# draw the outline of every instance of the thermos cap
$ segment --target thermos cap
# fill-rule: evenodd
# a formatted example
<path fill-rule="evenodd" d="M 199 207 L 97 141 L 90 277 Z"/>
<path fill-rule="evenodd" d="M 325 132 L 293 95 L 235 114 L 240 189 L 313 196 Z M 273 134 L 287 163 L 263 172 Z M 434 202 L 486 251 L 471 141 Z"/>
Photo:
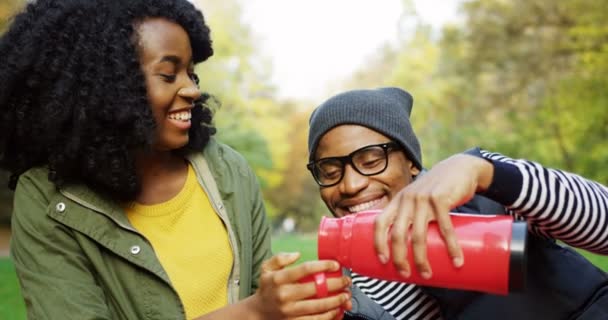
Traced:
<path fill-rule="evenodd" d="M 509 292 L 522 292 L 525 288 L 526 284 L 527 246 L 527 223 L 523 221 L 515 221 L 512 225 L 512 235 L 510 245 L 509 281 Z"/>

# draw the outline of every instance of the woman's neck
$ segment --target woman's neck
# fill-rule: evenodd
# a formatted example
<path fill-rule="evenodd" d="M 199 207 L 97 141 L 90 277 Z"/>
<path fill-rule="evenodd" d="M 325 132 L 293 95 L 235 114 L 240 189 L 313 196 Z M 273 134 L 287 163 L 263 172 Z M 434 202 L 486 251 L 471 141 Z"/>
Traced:
<path fill-rule="evenodd" d="M 171 199 L 181 191 L 186 180 L 188 169 L 188 163 L 183 157 L 167 152 L 148 152 L 148 153 L 140 155 L 136 161 L 137 170 L 141 185 L 141 191 L 135 200 L 139 203 L 149 205 L 161 203 Z"/>

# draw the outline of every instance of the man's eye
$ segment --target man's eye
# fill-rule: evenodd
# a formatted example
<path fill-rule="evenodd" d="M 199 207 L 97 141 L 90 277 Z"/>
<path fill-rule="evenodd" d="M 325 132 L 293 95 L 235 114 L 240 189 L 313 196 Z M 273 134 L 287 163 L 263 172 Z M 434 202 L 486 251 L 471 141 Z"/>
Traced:
<path fill-rule="evenodd" d="M 159 74 L 165 81 L 170 82 L 171 82 L 175 81 L 176 77 L 176 75 L 164 74 Z"/>
<path fill-rule="evenodd" d="M 327 179 L 333 179 L 339 177 L 340 173 L 340 170 L 334 169 L 332 170 L 322 170 L 321 172 L 323 177 Z"/>
<path fill-rule="evenodd" d="M 372 168 L 380 165 L 383 161 L 383 159 L 377 158 L 370 158 L 372 159 L 367 159 L 364 161 L 360 162 L 359 166 L 360 165 L 363 168 Z"/>

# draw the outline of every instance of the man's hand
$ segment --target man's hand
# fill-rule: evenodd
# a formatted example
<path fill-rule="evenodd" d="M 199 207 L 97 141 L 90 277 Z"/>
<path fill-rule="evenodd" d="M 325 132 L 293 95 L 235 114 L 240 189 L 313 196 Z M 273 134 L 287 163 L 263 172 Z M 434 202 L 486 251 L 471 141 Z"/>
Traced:
<path fill-rule="evenodd" d="M 421 175 L 412 183 L 400 191 L 377 218 L 375 225 L 375 247 L 381 261 L 385 263 L 389 260 L 389 246 L 387 238 L 390 230 L 390 242 L 392 250 L 392 261 L 405 279 L 412 273 L 408 262 L 407 241 L 411 237 L 413 261 L 418 271 L 423 278 L 427 279 L 432 276 L 432 270 L 427 258 L 427 250 L 426 246 L 428 225 L 429 221 L 436 221 L 455 268 L 464 265 L 464 257 L 453 228 L 449 214 L 450 210 L 469 201 L 478 192 L 487 189 L 493 178 L 493 165 L 486 160 L 465 154 L 458 154 L 440 162 L 429 171 Z"/>

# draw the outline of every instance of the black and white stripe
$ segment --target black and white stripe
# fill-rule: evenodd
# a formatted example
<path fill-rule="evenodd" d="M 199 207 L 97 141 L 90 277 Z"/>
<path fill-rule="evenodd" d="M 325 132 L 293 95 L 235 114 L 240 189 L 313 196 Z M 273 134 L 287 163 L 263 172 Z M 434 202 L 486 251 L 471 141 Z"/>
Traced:
<path fill-rule="evenodd" d="M 482 156 L 487 159 L 514 165 L 523 177 L 521 185 L 501 189 L 517 192 L 516 201 L 507 206 L 515 215 L 519 215 L 529 222 L 530 231 L 539 235 L 560 240 L 572 246 L 603 254 L 608 254 L 608 188 L 596 182 L 584 178 L 578 175 L 554 169 L 546 168 L 537 163 L 526 160 L 515 160 L 496 153 L 481 150 Z"/>
<path fill-rule="evenodd" d="M 408 319 L 435 320 L 441 319 L 439 307 L 434 298 L 426 294 L 417 285 L 404 283 L 387 281 L 366 277 L 353 272 L 351 275 L 353 284 L 357 286 L 362 292 L 390 313 L 394 318 L 399 320 Z"/>

